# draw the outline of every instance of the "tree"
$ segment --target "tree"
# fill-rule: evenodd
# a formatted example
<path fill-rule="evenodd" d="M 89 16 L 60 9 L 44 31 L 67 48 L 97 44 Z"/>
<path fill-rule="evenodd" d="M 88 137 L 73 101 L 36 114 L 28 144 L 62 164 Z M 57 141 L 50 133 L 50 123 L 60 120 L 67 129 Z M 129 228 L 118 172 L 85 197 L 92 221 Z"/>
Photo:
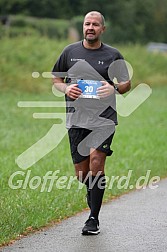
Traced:
<path fill-rule="evenodd" d="M 75 18 L 73 17 L 84 16 L 88 12 L 92 10 L 96 10 L 101 12 L 105 16 L 108 26 L 109 32 L 105 34 L 105 39 L 114 42 L 140 42 L 145 43 L 149 41 L 167 42 L 167 35 L 166 31 L 167 23 L 167 0 L 111 0 L 90 0 L 63 0 L 59 1 L 53 0 L 42 0 L 38 1 L 30 0 L 0 0 L 1 15 L 14 14 L 20 14 L 37 17 L 62 19 L 71 20 Z"/>

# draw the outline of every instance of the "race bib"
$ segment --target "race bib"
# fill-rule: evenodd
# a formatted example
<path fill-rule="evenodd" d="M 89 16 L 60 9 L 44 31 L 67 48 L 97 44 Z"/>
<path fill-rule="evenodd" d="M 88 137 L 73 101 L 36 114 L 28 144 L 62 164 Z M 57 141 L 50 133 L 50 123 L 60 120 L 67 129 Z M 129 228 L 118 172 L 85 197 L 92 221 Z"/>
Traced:
<path fill-rule="evenodd" d="M 82 91 L 82 93 L 80 97 L 83 98 L 92 98 L 99 99 L 99 96 L 98 98 L 96 91 L 97 93 L 97 88 L 103 85 L 102 84 L 100 81 L 90 80 L 77 80 L 78 85 L 78 89 L 79 87 Z"/>

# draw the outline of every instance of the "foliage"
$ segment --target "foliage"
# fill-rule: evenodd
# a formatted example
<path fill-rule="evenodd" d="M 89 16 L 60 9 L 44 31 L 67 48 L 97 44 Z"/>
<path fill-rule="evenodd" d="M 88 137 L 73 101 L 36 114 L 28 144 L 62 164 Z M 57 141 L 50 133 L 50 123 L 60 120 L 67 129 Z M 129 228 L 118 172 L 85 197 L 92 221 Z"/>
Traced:
<path fill-rule="evenodd" d="M 67 41 L 61 41 L 49 39 L 46 37 L 37 36 L 24 36 L 16 37 L 12 39 L 4 38 L 1 40 L 0 57 L 1 72 L 0 79 L 0 86 L 1 90 L 12 90 L 16 91 L 20 90 L 28 92 L 42 92 L 50 89 L 51 80 L 46 79 L 42 78 L 41 73 L 51 71 L 54 64 L 59 55 L 65 46 L 71 42 Z M 136 45 L 132 45 L 131 44 L 124 46 L 116 46 L 124 56 L 127 61 L 132 65 L 134 72 L 132 83 L 134 85 L 144 82 L 152 86 L 159 85 L 166 85 L 167 81 L 167 74 L 166 70 L 167 60 L 166 54 L 154 53 L 148 52 L 144 46 Z M 36 71 L 40 73 L 40 78 L 32 78 L 32 72 L 36 72 Z"/>
<path fill-rule="evenodd" d="M 5 30 L 3 26 L 1 26 L 0 31 L 0 35 L 1 39 L 4 35 L 8 35 L 6 36 L 11 37 L 22 35 L 31 35 L 38 34 L 43 36 L 47 36 L 47 37 L 60 39 L 60 40 L 69 38 L 68 37 L 68 33 L 69 23 L 67 20 L 57 19 L 57 20 L 46 18 L 41 18 L 29 17 L 21 15 L 14 15 L 16 16 L 11 15 L 10 17 L 9 15 L 9 21 L 10 25 L 7 26 Z"/>
<path fill-rule="evenodd" d="M 49 101 L 62 100 L 63 98 L 54 96 L 51 90 L 51 80 L 42 78 L 42 72 L 51 71 L 53 65 L 63 49 L 70 41 L 61 42 L 36 35 L 26 37 L 22 36 L 11 39 L 4 38 L 1 40 L 0 55 L 1 74 L 0 77 L 0 104 L 1 126 L 0 136 L 1 138 L 0 146 L 1 150 L 0 163 L 1 168 L 0 177 L 0 186 L 1 190 L 0 199 L 0 244 L 18 238 L 21 234 L 25 234 L 77 213 L 86 207 L 85 198 L 85 187 L 82 191 L 78 189 L 78 182 L 73 183 L 70 190 L 56 188 L 55 183 L 51 192 L 40 192 L 41 185 L 37 189 L 32 189 L 28 186 L 24 189 L 11 189 L 8 183 L 10 176 L 17 171 L 21 171 L 27 174 L 27 170 L 22 170 L 15 164 L 15 158 L 46 134 L 55 122 L 55 119 L 45 120 L 35 120 L 32 116 L 33 112 L 50 113 L 61 113 L 60 108 L 21 108 L 17 107 L 18 101 Z M 113 156 L 107 159 L 106 166 L 106 175 L 110 177 L 115 176 L 127 176 L 129 170 L 133 170 L 133 176 L 131 177 L 130 184 L 135 186 L 136 180 L 141 176 L 145 175 L 147 170 L 151 170 L 151 176 L 159 176 L 162 178 L 167 176 L 166 161 L 167 154 L 166 129 L 166 89 L 167 77 L 166 72 L 167 58 L 165 54 L 154 54 L 146 51 L 145 46 L 133 45 L 120 46 L 116 46 L 133 66 L 134 72 L 132 83 L 134 85 L 144 82 L 151 85 L 153 92 L 149 99 L 136 110 L 133 114 L 126 118 L 120 117 L 119 123 L 112 147 L 114 151 Z M 74 176 L 73 164 L 70 155 L 68 140 L 66 136 L 58 147 L 30 168 L 31 172 L 30 179 L 36 176 L 43 178 L 48 171 L 53 171 L 60 170 L 60 176 Z M 112 188 L 106 190 L 104 200 L 106 201 L 129 190 L 119 189 L 115 183 Z M 36 79 L 30 74 L 35 71 L 39 72 L 40 77 Z M 19 179 L 25 180 L 25 176 L 20 175 Z"/>
<path fill-rule="evenodd" d="M 1 16 L 13 14 L 19 14 L 43 18 L 63 19 L 70 20 L 78 16 L 84 16 L 88 11 L 95 10 L 101 11 L 105 17 L 108 23 L 111 28 L 110 34 L 110 42 L 114 43 L 123 42 L 135 42 L 145 43 L 149 41 L 162 42 L 167 42 L 167 35 L 166 31 L 167 23 L 167 0 L 111 0 L 113 1 L 107 0 L 92 0 L 91 2 L 88 0 L 64 0 L 60 1 L 48 0 L 35 1 L 31 0 L 0 0 L 0 7 L 1 11 L 0 14 Z M 78 27 L 79 30 L 82 29 Z"/>
<path fill-rule="evenodd" d="M 0 141 L 1 155 L 0 160 L 1 170 L 0 177 L 1 175 L 0 185 L 1 189 L 0 200 L 0 243 L 7 242 L 31 231 L 36 230 L 52 222 L 59 221 L 80 211 L 86 207 L 85 199 L 86 189 L 79 190 L 77 180 L 73 183 L 70 189 L 57 189 L 56 184 L 57 180 L 55 180 L 51 191 L 47 192 L 50 180 L 47 181 L 45 191 L 41 192 L 42 182 L 37 189 L 30 188 L 30 181 L 35 176 L 40 177 L 43 182 L 43 177 L 47 172 L 61 170 L 57 177 L 64 176 L 74 176 L 74 170 L 71 158 L 67 136 L 63 140 L 60 145 L 34 165 L 29 170 L 31 173 L 26 183 L 26 175 L 28 170 L 22 170 L 15 164 L 15 158 L 46 134 L 55 122 L 53 119 L 48 120 L 36 120 L 31 117 L 34 112 L 50 112 L 55 113 L 57 108 L 17 108 L 17 101 L 52 101 L 57 98 L 51 93 L 38 94 L 22 92 L 16 94 L 11 90 L 7 92 L 1 92 L 0 106 L 1 124 Z M 150 178 L 154 176 L 160 176 L 160 178 L 167 176 L 166 159 L 167 155 L 166 128 L 166 94 L 167 90 L 166 86 L 162 86 L 153 88 L 153 95 L 130 116 L 126 118 L 119 118 L 119 125 L 114 138 L 112 147 L 114 151 L 112 157 L 107 158 L 106 167 L 106 174 L 109 178 L 127 176 L 129 170 L 133 171 L 129 185 L 135 185 L 137 179 L 141 176 L 146 175 L 147 170 L 151 170 Z M 117 188 L 117 183 L 114 183 L 111 189 L 106 188 L 104 200 L 106 201 L 115 196 L 120 195 L 130 190 L 130 188 L 124 189 Z M 8 182 L 11 175 L 19 170 L 23 175 L 17 175 L 12 184 L 17 185 L 19 180 L 28 185 L 23 189 L 23 185 L 17 189 L 10 188 Z M 37 181 L 33 181 L 35 187 Z"/>

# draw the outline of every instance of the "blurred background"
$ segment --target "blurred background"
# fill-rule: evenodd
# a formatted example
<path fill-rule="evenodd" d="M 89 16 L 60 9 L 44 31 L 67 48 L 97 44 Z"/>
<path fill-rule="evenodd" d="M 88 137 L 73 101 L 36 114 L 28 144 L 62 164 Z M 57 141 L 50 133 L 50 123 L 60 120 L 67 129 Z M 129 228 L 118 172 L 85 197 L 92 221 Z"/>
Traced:
<path fill-rule="evenodd" d="M 103 41 L 118 48 L 124 56 L 127 61 L 131 64 L 135 71 L 133 78 L 133 84 L 136 85 L 140 82 L 145 82 L 151 85 L 160 84 L 166 84 L 166 68 L 165 64 L 166 60 L 167 44 L 167 34 L 166 30 L 167 24 L 167 0 L 111 0 L 113 1 L 105 0 L 94 0 L 90 1 L 86 0 L 63 0 L 59 1 L 51 0 L 0 0 L 0 63 L 1 67 L 0 88 L 5 90 L 14 86 L 15 92 L 21 90 L 31 92 L 36 92 L 50 90 L 49 80 L 44 83 L 41 78 L 36 79 L 36 82 L 32 81 L 31 73 L 35 71 L 40 72 L 51 71 L 54 64 L 58 56 L 66 45 L 76 41 L 82 39 L 82 24 L 84 16 L 88 11 L 95 10 L 99 11 L 105 16 L 107 29 L 103 36 Z M 161 53 L 158 57 L 154 55 L 150 56 L 150 52 Z M 159 77 L 154 75 L 159 71 Z"/>
<path fill-rule="evenodd" d="M 69 176 L 74 175 L 74 171 L 70 153 L 67 135 L 55 149 L 30 168 L 31 174 L 26 188 L 10 189 L 8 182 L 10 177 L 14 172 L 23 171 L 14 161 L 17 157 L 35 143 L 45 136 L 56 122 L 55 119 L 39 120 L 33 118 L 33 112 L 44 113 L 65 113 L 65 108 L 35 107 L 18 107 L 17 102 L 22 101 L 62 101 L 65 97 L 55 96 L 52 92 L 52 80 L 43 77 L 42 72 L 51 72 L 55 62 L 66 45 L 75 41 L 82 39 L 82 26 L 84 15 L 91 10 L 98 10 L 105 16 L 107 29 L 103 37 L 103 41 L 118 49 L 133 68 L 132 89 L 140 83 L 147 83 L 152 89 L 152 95 L 133 113 L 127 117 L 119 117 L 119 126 L 113 144 L 114 155 L 106 161 L 106 175 L 111 176 L 122 176 L 127 175 L 129 170 L 133 170 L 133 175 L 129 184 L 134 186 L 139 177 L 145 175 L 147 170 L 151 170 L 150 176 L 167 177 L 167 143 L 166 139 L 167 133 L 167 98 L 167 0 L 81 0 L 0 0 L 0 118 L 1 122 L 0 133 L 0 246 L 20 237 L 49 224 L 58 221 L 75 214 L 86 207 L 85 196 L 85 190 L 78 190 L 78 182 L 74 183 L 70 190 L 56 188 L 55 183 L 52 191 L 48 193 L 47 189 L 41 193 L 40 189 L 42 185 L 33 190 L 29 186 L 30 180 L 37 176 L 43 177 L 49 171 L 60 170 L 60 176 Z M 106 201 L 131 190 L 128 188 L 119 190 L 115 184 L 111 190 L 106 190 L 105 195 Z M 19 180 L 25 182 L 26 170 L 24 176 L 20 175 L 15 178 L 13 182 L 16 186 Z M 55 138 L 60 133 L 55 131 Z"/>
<path fill-rule="evenodd" d="M 129 42 L 134 43 L 146 43 L 151 41 L 158 42 L 167 42 L 167 34 L 166 30 L 167 24 L 167 0 L 144 0 L 146 1 L 138 0 L 102 0 L 104 1 L 96 0 L 88 1 L 90 0 L 63 0 L 59 1 L 51 0 L 43 0 L 39 1 L 27 0 L 0 0 L 0 14 L 1 18 L 0 37 L 6 36 L 13 37 L 21 34 L 28 35 L 38 34 L 46 36 L 50 38 L 65 39 L 69 38 L 69 36 L 74 36 L 74 39 L 78 39 L 77 34 L 81 39 L 82 35 L 82 25 L 83 17 L 89 10 L 96 10 L 101 12 L 105 17 L 109 28 L 104 37 L 105 41 L 109 43 L 125 43 Z M 71 28 L 73 32 L 70 33 Z"/>

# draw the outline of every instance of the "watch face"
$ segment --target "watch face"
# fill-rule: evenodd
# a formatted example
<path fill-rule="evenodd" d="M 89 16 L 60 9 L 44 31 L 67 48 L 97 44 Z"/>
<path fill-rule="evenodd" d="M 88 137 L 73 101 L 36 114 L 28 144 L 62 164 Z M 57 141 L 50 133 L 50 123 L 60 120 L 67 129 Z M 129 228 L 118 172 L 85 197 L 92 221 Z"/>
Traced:
<path fill-rule="evenodd" d="M 80 97 L 81 98 L 92 98 L 99 99 L 99 97 L 97 95 L 97 88 L 103 85 L 102 84 L 100 81 L 90 80 L 77 80 L 78 86 L 82 91 L 82 93 Z"/>
<path fill-rule="evenodd" d="M 114 85 L 114 89 L 117 91 L 118 91 L 118 87 Z"/>

